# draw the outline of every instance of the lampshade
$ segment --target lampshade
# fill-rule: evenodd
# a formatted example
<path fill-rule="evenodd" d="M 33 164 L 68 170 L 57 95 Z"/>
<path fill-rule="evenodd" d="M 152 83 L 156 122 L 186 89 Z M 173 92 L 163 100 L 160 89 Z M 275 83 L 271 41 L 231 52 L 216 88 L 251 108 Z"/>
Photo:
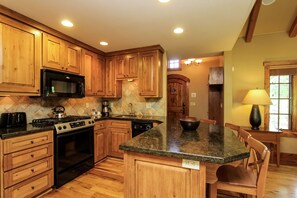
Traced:
<path fill-rule="evenodd" d="M 244 104 L 248 104 L 265 105 L 271 105 L 272 103 L 267 93 L 264 89 L 252 89 L 254 90 L 249 90 L 247 94 L 243 100 L 242 103 Z"/>

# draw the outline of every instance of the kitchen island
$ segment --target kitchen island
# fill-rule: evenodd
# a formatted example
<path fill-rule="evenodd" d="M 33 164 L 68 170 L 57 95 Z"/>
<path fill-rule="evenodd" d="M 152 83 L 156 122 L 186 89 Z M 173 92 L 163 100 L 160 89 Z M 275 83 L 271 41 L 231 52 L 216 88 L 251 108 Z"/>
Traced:
<path fill-rule="evenodd" d="M 182 130 L 178 120 L 168 119 L 160 125 L 120 145 L 120 149 L 124 150 L 125 176 L 125 197 L 133 198 L 144 197 L 205 197 L 206 193 L 206 183 L 215 184 L 216 180 L 216 172 L 217 168 L 224 164 L 237 164 L 240 160 L 248 157 L 249 153 L 244 144 L 240 142 L 230 129 L 216 125 L 201 123 L 196 131 L 187 132 Z"/>

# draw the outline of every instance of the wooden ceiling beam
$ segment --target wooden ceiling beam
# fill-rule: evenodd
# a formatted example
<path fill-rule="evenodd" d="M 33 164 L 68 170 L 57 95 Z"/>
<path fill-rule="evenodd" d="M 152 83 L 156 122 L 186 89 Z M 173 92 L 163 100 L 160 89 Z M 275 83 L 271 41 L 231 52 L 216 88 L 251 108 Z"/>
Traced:
<path fill-rule="evenodd" d="M 289 33 L 289 37 L 296 37 L 297 33 L 297 15 L 290 29 Z"/>
<path fill-rule="evenodd" d="M 245 37 L 245 41 L 247 42 L 251 42 L 254 32 L 258 16 L 262 2 L 262 0 L 256 0 L 256 2 L 253 8 L 249 17 L 248 25 Z"/>

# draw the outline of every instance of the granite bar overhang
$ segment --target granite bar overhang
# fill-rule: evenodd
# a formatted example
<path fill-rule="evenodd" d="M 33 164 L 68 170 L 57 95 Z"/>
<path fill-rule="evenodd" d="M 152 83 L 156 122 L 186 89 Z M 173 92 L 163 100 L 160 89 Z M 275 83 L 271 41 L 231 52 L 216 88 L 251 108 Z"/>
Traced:
<path fill-rule="evenodd" d="M 229 129 L 221 126 L 203 123 L 202 122 L 196 131 L 183 131 L 178 120 L 167 119 L 160 125 L 146 132 L 141 134 L 126 142 L 120 145 L 120 149 L 126 151 L 161 156 L 193 160 L 210 163 L 223 164 L 243 159 L 249 157 L 249 152 L 245 145 L 239 141 L 235 134 Z"/>

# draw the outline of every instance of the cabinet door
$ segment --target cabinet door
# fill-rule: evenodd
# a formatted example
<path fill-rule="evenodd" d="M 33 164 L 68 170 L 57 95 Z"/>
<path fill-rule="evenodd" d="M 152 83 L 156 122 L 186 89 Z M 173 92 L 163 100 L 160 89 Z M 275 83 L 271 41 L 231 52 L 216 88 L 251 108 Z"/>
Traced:
<path fill-rule="evenodd" d="M 81 48 L 71 43 L 66 42 L 66 51 L 65 55 L 67 56 L 66 63 L 64 64 L 65 68 L 61 68 L 64 69 L 70 72 L 79 74 L 81 71 Z"/>
<path fill-rule="evenodd" d="M 7 24 L 0 23 L 0 94 L 4 92 L 9 94 L 18 93 L 26 95 L 40 95 L 40 79 L 41 57 L 41 34 L 38 30 L 4 17 L 0 16 L 1 21 L 3 21 Z"/>
<path fill-rule="evenodd" d="M 162 76 L 161 59 L 160 54 L 156 51 L 152 51 L 150 52 L 144 52 L 140 53 L 139 76 L 139 88 L 140 94 L 141 96 L 150 97 L 162 97 Z"/>
<path fill-rule="evenodd" d="M 105 71 L 104 58 L 99 56 L 96 54 L 92 52 L 83 49 L 82 54 L 82 73 L 85 77 L 85 90 L 86 96 L 104 96 L 105 92 Z"/>
<path fill-rule="evenodd" d="M 125 68 L 125 56 L 116 56 L 115 58 L 114 56 L 115 62 L 116 74 L 116 78 L 119 79 L 123 79 L 125 78 L 127 74 L 126 72 L 127 72 Z"/>
<path fill-rule="evenodd" d="M 129 129 L 119 128 L 110 128 L 109 131 L 110 138 L 109 151 L 109 155 L 113 156 L 114 157 L 119 157 L 123 158 L 123 150 L 122 152 L 119 148 L 119 145 L 125 142 L 130 139 L 131 134 Z"/>
<path fill-rule="evenodd" d="M 58 38 L 45 33 L 43 33 L 43 66 L 46 67 L 61 70 L 63 69 L 65 62 L 64 53 L 65 45 L 62 40 Z"/>
<path fill-rule="evenodd" d="M 95 163 L 101 160 L 106 157 L 107 153 L 107 150 L 106 145 L 107 147 L 106 140 L 107 140 L 106 133 L 106 129 L 101 129 L 99 130 L 95 130 L 94 141 L 94 161 Z"/>
<path fill-rule="evenodd" d="M 138 54 L 136 53 L 132 54 L 130 54 L 126 55 L 125 62 L 125 72 L 127 75 L 127 77 L 132 78 L 137 78 L 138 76 Z"/>
<path fill-rule="evenodd" d="M 115 76 L 115 59 L 111 57 L 110 57 L 106 59 L 106 66 L 105 70 L 106 76 L 106 81 L 105 97 L 108 98 L 120 98 L 122 95 L 122 88 L 121 83 L 120 81 L 116 81 Z"/>

